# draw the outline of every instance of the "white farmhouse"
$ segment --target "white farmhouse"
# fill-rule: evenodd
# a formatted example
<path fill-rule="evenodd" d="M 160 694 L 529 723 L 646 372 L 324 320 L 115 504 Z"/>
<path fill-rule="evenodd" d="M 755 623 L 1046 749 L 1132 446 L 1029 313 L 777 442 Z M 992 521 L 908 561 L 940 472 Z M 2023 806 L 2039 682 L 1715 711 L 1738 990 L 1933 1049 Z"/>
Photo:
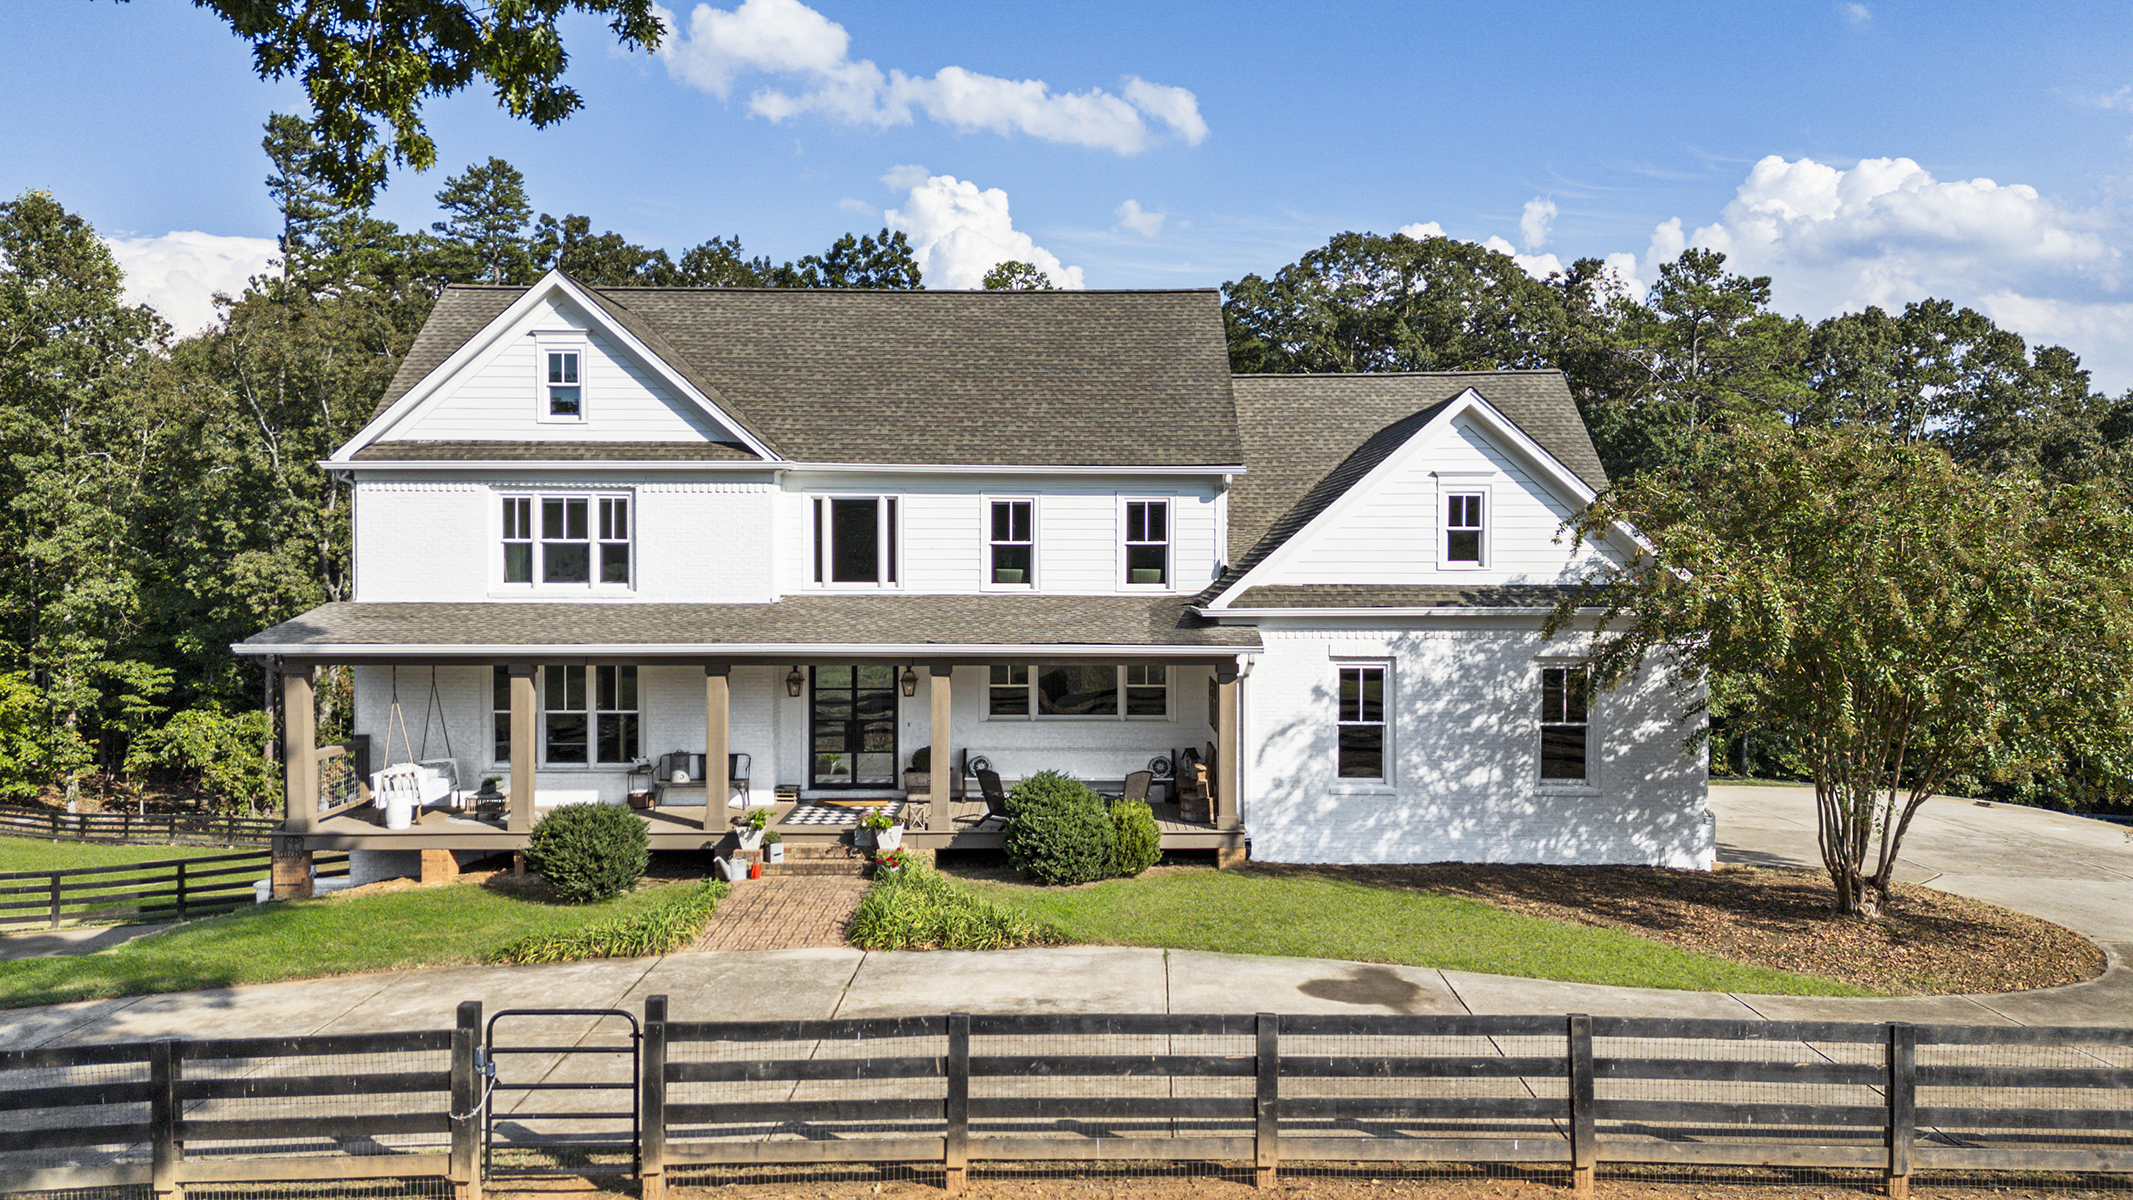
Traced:
<path fill-rule="evenodd" d="M 322 606 L 238 644 L 282 678 L 290 801 L 276 877 L 297 892 L 310 850 L 427 851 L 426 865 L 517 848 L 543 807 L 583 801 L 642 804 L 655 850 L 717 847 L 749 806 L 769 806 L 788 840 L 836 836 L 855 799 L 901 806 L 913 846 L 997 846 L 975 775 L 1064 770 L 1114 791 L 1146 769 L 1167 846 L 1290 862 L 1504 861 L 1708 866 L 1714 849 L 1702 763 L 1684 753 L 1678 700 L 1651 680 L 1591 695 L 1575 634 L 1543 641 L 1540 624 L 1585 555 L 1620 553 L 1627 537 L 1574 549 L 1562 526 L 1606 481 L 1561 375 L 1552 372 L 1233 377 L 1213 291 L 999 293 L 591 288 L 557 272 L 529 288 L 447 288 L 369 424 L 324 465 L 354 480 L 355 600 Z M 313 686 L 324 666 L 353 668 L 356 743 L 314 748 Z M 350 779 L 413 760 L 433 801 L 397 828 Z"/>

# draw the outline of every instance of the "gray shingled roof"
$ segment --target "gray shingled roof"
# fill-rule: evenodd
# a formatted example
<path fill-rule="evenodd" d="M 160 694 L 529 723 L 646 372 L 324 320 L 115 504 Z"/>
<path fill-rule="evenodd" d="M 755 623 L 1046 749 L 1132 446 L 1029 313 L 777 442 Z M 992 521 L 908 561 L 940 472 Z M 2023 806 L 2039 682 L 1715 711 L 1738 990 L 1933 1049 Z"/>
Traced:
<path fill-rule="evenodd" d="M 1235 376 L 1233 383 L 1247 470 L 1235 483 L 1229 497 L 1230 570 L 1203 595 L 1219 594 L 1304 526 L 1435 417 L 1445 405 L 1470 387 L 1595 491 L 1606 486 L 1606 476 L 1562 374 L 1556 371 L 1470 372 Z"/>
<path fill-rule="evenodd" d="M 902 646 L 995 645 L 1197 647 L 1257 647 L 1260 640 L 1251 628 L 1217 626 L 1192 614 L 1187 598 L 1118 596 L 866 595 L 794 597 L 764 604 L 554 603 L 328 603 L 253 636 L 237 647 L 242 654 L 301 653 L 305 646 L 360 646 L 388 652 L 395 647 L 500 645 L 539 648 L 593 645 L 673 647 L 863 645 Z"/>
<path fill-rule="evenodd" d="M 553 461 L 614 462 L 671 461 L 762 461 L 742 446 L 721 443 L 681 442 L 528 442 L 463 440 L 459 441 L 397 441 L 372 444 L 353 455 L 355 461 L 442 462 L 487 461 L 508 462 Z"/>
<path fill-rule="evenodd" d="M 1248 588 L 1231 606 L 1240 609 L 1384 608 L 1550 608 L 1579 590 L 1573 587 L 1553 585 L 1407 586 L 1367 585 L 1267 585 Z"/>
<path fill-rule="evenodd" d="M 597 302 L 783 457 L 796 461 L 1006 465 L 1231 465 L 1243 463 L 1218 297 L 1214 290 L 983 292 L 611 288 L 597 290 Z M 524 290 L 455 286 L 446 290 L 380 404 L 381 413 L 516 299 Z"/>

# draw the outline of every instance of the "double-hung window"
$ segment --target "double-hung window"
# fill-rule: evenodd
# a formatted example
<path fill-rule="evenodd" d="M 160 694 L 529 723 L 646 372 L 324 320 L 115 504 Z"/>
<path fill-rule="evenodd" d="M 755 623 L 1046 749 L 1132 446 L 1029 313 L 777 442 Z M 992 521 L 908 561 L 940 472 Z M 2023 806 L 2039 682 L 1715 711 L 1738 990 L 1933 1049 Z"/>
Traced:
<path fill-rule="evenodd" d="M 632 580 L 631 499 L 627 496 L 547 495 L 502 497 L 501 529 L 503 581 L 507 584 L 570 585 L 629 585 Z"/>
<path fill-rule="evenodd" d="M 633 665 L 594 666 L 549 664 L 536 676 L 541 763 L 556 766 L 615 765 L 636 763 L 641 753 L 641 715 L 637 667 Z M 509 762 L 511 729 L 510 682 L 506 667 L 493 668 L 494 757 L 497 763 Z"/>
<path fill-rule="evenodd" d="M 889 496 L 843 497 L 820 496 L 812 498 L 813 583 L 824 587 L 889 586 L 897 583 L 897 497 Z"/>
<path fill-rule="evenodd" d="M 1337 752 L 1337 776 L 1349 780 L 1386 780 L 1387 728 L 1385 703 L 1387 668 L 1380 665 L 1356 665 L 1338 667 Z"/>
<path fill-rule="evenodd" d="M 1589 781 L 1589 668 L 1580 665 L 1541 668 L 1540 777 L 1543 782 L 1584 783 Z"/>
<path fill-rule="evenodd" d="M 1443 543 L 1445 565 L 1453 567 L 1482 567 L 1485 562 L 1485 492 L 1454 492 L 1445 497 Z"/>
<path fill-rule="evenodd" d="M 1034 501 L 1029 499 L 996 499 L 988 501 L 988 534 L 986 580 L 988 587 L 1027 588 L 1035 585 L 1034 522 Z"/>
<path fill-rule="evenodd" d="M 1166 499 L 1125 500 L 1122 544 L 1124 581 L 1129 586 L 1168 587 L 1171 581 L 1171 537 L 1170 504 Z"/>
<path fill-rule="evenodd" d="M 577 331 L 559 330 L 535 334 L 535 417 L 542 423 L 581 424 L 587 420 L 588 404 L 586 371 L 589 366 L 586 335 Z"/>
<path fill-rule="evenodd" d="M 1171 716 L 1168 668 L 1161 664 L 1073 663 L 995 664 L 991 667 L 987 716 L 998 719 L 1052 718 L 1165 720 Z"/>

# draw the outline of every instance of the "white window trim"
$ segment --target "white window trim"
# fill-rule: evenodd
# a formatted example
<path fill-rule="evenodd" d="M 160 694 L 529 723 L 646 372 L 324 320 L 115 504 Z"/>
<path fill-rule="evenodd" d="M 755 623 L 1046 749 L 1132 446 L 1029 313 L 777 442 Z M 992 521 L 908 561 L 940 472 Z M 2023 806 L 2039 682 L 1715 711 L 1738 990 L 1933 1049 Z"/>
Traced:
<path fill-rule="evenodd" d="M 641 526 L 641 508 L 635 488 L 618 486 L 577 486 L 566 488 L 497 487 L 490 489 L 488 525 L 490 552 L 490 596 L 500 598 L 535 596 L 556 597 L 595 595 L 615 597 L 635 595 L 640 577 L 639 530 Z M 586 499 L 592 559 L 587 583 L 543 582 L 543 540 L 541 536 L 541 501 L 547 499 Z M 599 582 L 599 499 L 627 499 L 629 518 L 628 554 L 630 583 L 622 584 Z M 527 583 L 505 582 L 503 501 L 508 498 L 529 498 L 532 503 L 532 579 Z"/>
<path fill-rule="evenodd" d="M 1012 684 L 993 685 L 990 681 L 991 664 L 987 665 L 984 720 L 1002 722 L 1135 722 L 1146 723 L 1175 722 L 1177 718 L 1177 666 L 1166 663 L 1162 664 L 1165 668 L 1165 711 L 1163 715 L 1128 715 L 1127 707 L 1126 663 L 1110 663 L 1114 667 L 1119 709 L 1116 714 L 1040 714 L 1037 690 L 1040 675 L 1046 666 L 1066 665 L 1060 660 L 1018 661 L 1001 664 L 1026 667 L 1029 671 L 1027 713 L 994 715 L 989 709 L 992 688 L 1009 688 Z"/>
<path fill-rule="evenodd" d="M 535 331 L 534 336 L 536 351 L 534 358 L 534 415 L 537 423 L 567 426 L 582 426 L 589 423 L 593 397 L 588 378 L 592 361 L 589 336 L 581 331 Z M 554 416 L 550 411 L 547 375 L 547 354 L 552 351 L 575 351 L 578 355 L 579 416 Z"/>
<path fill-rule="evenodd" d="M 638 763 L 653 757 L 646 752 L 647 690 L 644 665 L 635 663 L 593 662 L 575 661 L 537 664 L 533 673 L 533 702 L 535 767 L 537 772 L 627 774 L 636 763 L 594 762 L 598 751 L 597 669 L 602 666 L 636 666 L 638 670 Z M 545 754 L 547 744 L 546 669 L 549 665 L 585 667 L 587 674 L 588 761 L 583 763 L 550 763 Z M 498 709 L 494 708 L 492 696 L 486 742 L 493 755 L 496 742 Z M 485 774 L 508 773 L 511 765 L 507 757 L 491 760 Z M 493 687 L 493 673 L 488 686 Z"/>
<path fill-rule="evenodd" d="M 1023 593 L 1041 590 L 1039 582 L 1042 552 L 1041 520 L 1042 508 L 1038 495 L 1031 493 L 982 494 L 979 507 L 980 537 L 979 587 L 981 591 Z M 1020 584 L 994 583 L 992 576 L 992 506 L 998 502 L 1025 502 L 1030 505 L 1031 515 L 1030 567 L 1028 580 Z"/>
<path fill-rule="evenodd" d="M 1485 571 L 1491 569 L 1493 556 L 1493 535 L 1496 517 L 1492 485 L 1486 479 L 1446 472 L 1439 476 L 1435 543 L 1438 569 L 1442 571 Z M 1480 495 L 1482 503 L 1479 562 L 1455 562 L 1449 558 L 1449 522 L 1452 496 Z"/>
<path fill-rule="evenodd" d="M 1179 497 L 1175 494 L 1136 493 L 1131 494 L 1120 493 L 1117 498 L 1115 513 L 1117 585 L 1121 591 L 1144 593 L 1174 593 L 1178 591 L 1177 557 Z M 1158 584 L 1136 584 L 1129 582 L 1127 543 L 1127 516 L 1129 503 L 1159 502 L 1166 505 L 1165 582 Z"/>
<path fill-rule="evenodd" d="M 1349 795 L 1389 795 L 1397 792 L 1398 684 L 1395 661 L 1389 657 L 1334 657 L 1328 661 L 1332 676 L 1333 729 L 1330 760 L 1333 793 Z M 1339 774 L 1340 671 L 1352 668 L 1375 668 L 1384 671 L 1383 699 L 1384 703 L 1383 740 L 1381 759 L 1383 774 L 1378 778 L 1344 777 Z"/>
<path fill-rule="evenodd" d="M 1591 685 L 1590 659 L 1574 656 L 1544 656 L 1535 658 L 1535 673 L 1531 678 L 1531 691 L 1525 694 L 1533 716 L 1530 743 L 1534 751 L 1533 779 L 1536 790 L 1555 795 L 1597 795 L 1602 791 L 1601 772 L 1601 708 L 1599 691 Z M 1543 684 L 1541 670 L 1579 667 L 1587 669 L 1586 722 L 1586 767 L 1584 780 L 1554 780 L 1541 778 L 1542 723 L 1540 719 L 1539 702 Z"/>
<path fill-rule="evenodd" d="M 903 543 L 904 531 L 909 522 L 909 497 L 905 493 L 877 491 L 809 491 L 803 517 L 803 537 L 809 542 L 803 591 L 820 592 L 873 592 L 902 590 L 904 577 L 909 574 L 909 563 Z M 830 510 L 825 502 L 834 500 L 871 500 L 875 502 L 877 549 L 876 577 L 886 575 L 892 559 L 897 579 L 887 581 L 832 581 L 830 546 L 833 538 Z M 896 501 L 897 517 L 894 530 L 888 529 L 888 500 Z M 820 538 L 817 537 L 817 505 L 821 506 Z"/>

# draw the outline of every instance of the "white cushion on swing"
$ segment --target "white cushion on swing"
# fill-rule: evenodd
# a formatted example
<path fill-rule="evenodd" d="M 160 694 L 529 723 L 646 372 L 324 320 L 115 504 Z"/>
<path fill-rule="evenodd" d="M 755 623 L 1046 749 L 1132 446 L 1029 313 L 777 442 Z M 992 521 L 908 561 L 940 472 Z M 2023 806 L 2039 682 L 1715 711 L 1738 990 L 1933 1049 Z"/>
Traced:
<path fill-rule="evenodd" d="M 417 807 L 436 803 L 449 798 L 457 788 L 456 763 L 452 760 L 435 760 L 419 763 L 405 763 L 385 768 L 373 775 L 374 807 L 387 808 L 393 796 L 404 795 L 407 803 Z"/>

